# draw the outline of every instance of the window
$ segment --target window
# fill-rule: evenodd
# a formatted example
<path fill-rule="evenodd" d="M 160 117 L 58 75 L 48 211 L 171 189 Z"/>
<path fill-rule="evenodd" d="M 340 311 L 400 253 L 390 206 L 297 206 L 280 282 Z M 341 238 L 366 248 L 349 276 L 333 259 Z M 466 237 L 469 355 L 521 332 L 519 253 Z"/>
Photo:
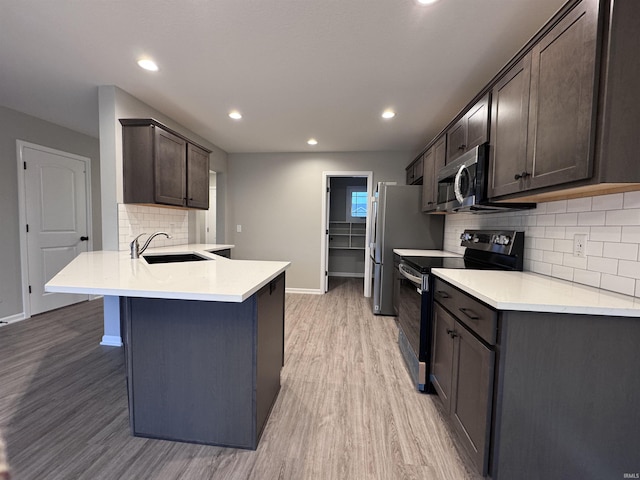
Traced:
<path fill-rule="evenodd" d="M 366 187 L 362 186 L 363 187 L 347 187 L 347 219 L 350 221 L 364 221 L 367 215 L 368 199 Z"/>

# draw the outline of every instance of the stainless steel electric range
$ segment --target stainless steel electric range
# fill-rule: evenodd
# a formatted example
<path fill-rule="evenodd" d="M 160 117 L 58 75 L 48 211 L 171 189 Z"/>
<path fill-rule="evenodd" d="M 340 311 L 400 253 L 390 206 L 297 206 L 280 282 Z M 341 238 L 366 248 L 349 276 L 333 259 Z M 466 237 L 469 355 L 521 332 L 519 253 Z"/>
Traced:
<path fill-rule="evenodd" d="M 413 380 L 419 391 L 432 392 L 428 381 L 431 358 L 433 297 L 432 292 L 434 277 L 431 273 L 432 268 L 442 268 L 523 271 L 524 232 L 501 230 L 465 230 L 461 237 L 461 245 L 466 247 L 463 257 L 401 256 L 395 278 L 395 292 L 397 296 L 399 336 L 398 343 Z"/>

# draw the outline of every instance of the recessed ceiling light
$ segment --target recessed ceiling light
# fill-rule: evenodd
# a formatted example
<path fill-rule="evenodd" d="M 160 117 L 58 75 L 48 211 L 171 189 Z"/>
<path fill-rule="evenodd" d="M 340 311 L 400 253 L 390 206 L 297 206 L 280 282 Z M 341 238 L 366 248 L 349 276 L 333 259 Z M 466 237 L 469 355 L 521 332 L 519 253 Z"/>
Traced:
<path fill-rule="evenodd" d="M 395 117 L 396 113 L 393 111 L 389 109 L 388 109 L 384 111 L 381 116 L 386 119 L 390 119 L 394 117 Z"/>
<path fill-rule="evenodd" d="M 422 5 L 427 5 L 435 3 L 435 2 L 439 0 L 417 0 L 417 4 L 418 3 Z"/>
<path fill-rule="evenodd" d="M 140 67 L 146 70 L 151 71 L 158 71 L 159 69 L 157 65 L 153 60 L 144 58 L 146 59 L 141 59 L 137 62 Z"/>
<path fill-rule="evenodd" d="M 307 141 L 308 144 L 314 146 L 312 145 L 317 145 L 318 143 L 317 139 L 311 138 Z"/>
<path fill-rule="evenodd" d="M 236 110 L 234 110 L 229 113 L 229 117 L 235 120 L 238 120 L 242 118 L 242 116 L 240 112 Z"/>

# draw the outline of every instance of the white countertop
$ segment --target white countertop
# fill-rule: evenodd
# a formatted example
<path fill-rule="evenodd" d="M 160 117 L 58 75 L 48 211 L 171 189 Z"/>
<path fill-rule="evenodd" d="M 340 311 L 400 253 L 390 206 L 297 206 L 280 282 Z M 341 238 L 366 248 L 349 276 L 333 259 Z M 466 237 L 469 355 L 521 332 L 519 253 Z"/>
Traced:
<path fill-rule="evenodd" d="M 516 272 L 458 269 L 431 269 L 433 274 L 495 308 L 501 310 L 616 316 L 640 317 L 640 298 L 629 296 L 529 272 Z"/>
<path fill-rule="evenodd" d="M 433 257 L 461 257 L 462 255 L 455 253 L 442 250 L 431 250 L 409 249 L 393 249 L 393 252 L 401 256 L 410 256 Z"/>
<path fill-rule="evenodd" d="M 111 296 L 121 296 L 233 302 L 242 302 L 258 291 L 263 286 L 289 268 L 290 262 L 276 261 L 254 261 L 229 259 L 207 252 L 211 250 L 221 250 L 234 247 L 231 245 L 196 244 L 182 245 L 147 249 L 143 255 L 166 253 L 195 253 L 213 260 L 203 261 L 156 264 L 148 264 L 143 258 L 131 259 L 129 252 L 117 251 L 101 251 L 82 253 L 66 266 L 45 285 L 45 290 L 49 292 L 91 294 Z"/>

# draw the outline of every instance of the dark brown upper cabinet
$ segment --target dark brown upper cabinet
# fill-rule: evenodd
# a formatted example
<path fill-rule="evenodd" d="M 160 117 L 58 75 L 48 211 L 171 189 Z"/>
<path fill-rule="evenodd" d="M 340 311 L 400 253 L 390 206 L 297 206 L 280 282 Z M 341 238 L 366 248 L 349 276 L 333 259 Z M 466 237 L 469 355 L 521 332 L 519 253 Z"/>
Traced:
<path fill-rule="evenodd" d="M 413 161 L 406 169 L 406 185 L 418 185 L 422 184 L 423 178 L 424 167 L 423 166 L 423 156 L 421 155 Z"/>
<path fill-rule="evenodd" d="M 491 135 L 492 139 L 490 153 L 489 190 L 491 196 L 497 196 L 519 191 L 521 187 L 520 173 L 526 171 L 527 166 L 527 141 L 530 83 L 531 55 L 529 54 L 514 66 L 507 73 L 492 89 L 491 126 Z M 496 168 L 499 162 L 500 168 Z"/>
<path fill-rule="evenodd" d="M 636 58 L 640 45 L 640 3 L 615 0 L 575 0 L 567 3 L 509 66 L 492 87 L 491 157 L 488 193 L 493 200 L 546 201 L 640 189 L 640 170 L 635 162 L 637 147 L 637 127 L 640 123 L 640 91 L 637 87 L 640 65 Z"/>
<path fill-rule="evenodd" d="M 424 213 L 435 211 L 437 204 L 437 172 L 445 165 L 446 149 L 446 135 L 443 135 L 425 152 L 423 160 L 424 172 L 423 177 L 422 210 Z"/>
<path fill-rule="evenodd" d="M 469 108 L 463 116 L 451 127 L 447 130 L 446 137 L 446 163 L 451 162 L 464 153 L 479 145 L 487 142 L 489 133 L 489 95 L 485 94 L 479 101 Z"/>
<path fill-rule="evenodd" d="M 493 88 L 492 123 L 492 156 L 489 191 L 491 197 L 556 185 L 589 178 L 592 174 L 592 129 L 594 124 L 597 44 L 597 7 L 592 1 L 583 1 L 559 21 Z"/>
<path fill-rule="evenodd" d="M 120 119 L 123 129 L 123 194 L 125 203 L 154 204 L 203 209 L 209 209 L 209 155 L 210 151 L 192 142 L 185 137 L 152 119 Z"/>
<path fill-rule="evenodd" d="M 209 151 L 192 144 L 187 144 L 187 206 L 191 208 L 205 209 L 209 209 Z"/>

